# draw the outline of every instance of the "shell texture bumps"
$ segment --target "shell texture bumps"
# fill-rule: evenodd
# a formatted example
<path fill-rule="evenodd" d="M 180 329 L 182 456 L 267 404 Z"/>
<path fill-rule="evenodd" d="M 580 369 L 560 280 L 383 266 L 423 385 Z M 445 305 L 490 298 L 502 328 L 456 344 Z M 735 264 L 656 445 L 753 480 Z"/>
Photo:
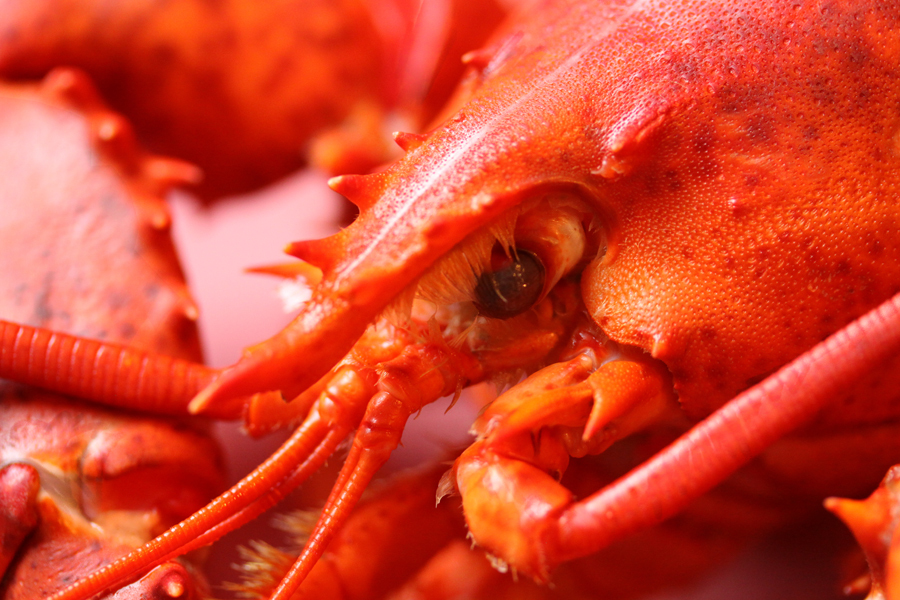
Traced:
<path fill-rule="evenodd" d="M 605 235 L 602 253 L 592 258 L 580 278 L 582 297 L 593 320 L 617 343 L 641 349 L 667 366 L 682 408 L 691 419 L 699 419 L 900 290 L 900 240 L 897 236 L 897 199 L 900 192 L 898 38 L 898 8 L 890 3 L 777 4 L 681 2 L 637 2 L 591 6 L 561 1 L 537 3 L 506 27 L 463 89 L 456 113 L 422 138 L 402 138 L 406 157 L 375 175 L 337 179 L 332 186 L 360 206 L 361 217 L 335 237 L 292 244 L 291 253 L 323 269 L 325 275 L 295 323 L 268 343 L 257 346 L 201 395 L 204 403 L 267 389 L 305 389 L 331 368 L 387 306 L 417 286 L 442 256 L 460 249 L 473 232 L 495 226 L 518 207 L 546 193 L 572 193 L 594 209 Z M 866 432 L 890 435 L 898 415 L 895 369 L 887 365 L 823 411 L 798 445 L 859 457 L 836 464 L 833 472 L 809 472 L 789 481 L 812 495 L 835 484 L 858 490 L 872 485 L 896 457 L 896 443 L 870 451 L 859 439 Z M 801 462 L 786 456 L 781 445 L 766 453 L 776 476 L 801 472 Z"/>
<path fill-rule="evenodd" d="M 468 235 L 534 194 L 550 188 L 573 190 L 595 206 L 606 229 L 607 252 L 587 266 L 581 280 L 583 298 L 594 320 L 613 340 L 642 348 L 668 365 L 683 409 L 699 419 L 853 319 L 896 293 L 900 282 L 896 208 L 900 179 L 896 139 L 898 130 L 897 11 L 888 4 L 773 5 L 640 2 L 596 8 L 556 1 L 509 27 L 461 110 L 387 170 L 363 179 L 343 179 L 338 188 L 363 208 L 359 220 L 335 237 L 292 247 L 296 255 L 322 267 L 326 274 L 308 307 L 282 337 L 319 349 L 328 338 L 331 354 L 299 352 L 292 370 L 307 369 L 297 387 L 311 383 L 343 353 L 379 311 Z M 825 432 L 856 424 L 892 423 L 897 415 L 896 380 L 878 374 L 818 417 Z M 232 393 L 267 386 L 265 379 L 241 380 L 274 357 L 263 349 L 234 371 Z M 846 481 L 871 486 L 878 480 L 853 474 L 857 467 L 845 464 Z M 866 466 L 881 472 L 895 458 L 888 452 Z M 824 485 L 811 473 L 795 483 L 815 489 Z"/>
<path fill-rule="evenodd" d="M 588 269 L 584 281 L 586 303 L 599 324 L 616 340 L 642 346 L 669 366 L 686 410 L 695 417 L 705 413 L 899 290 L 896 200 L 900 191 L 896 138 L 897 57 L 884 36 L 896 28 L 896 17 L 883 6 L 834 4 L 810 12 L 785 4 L 743 15 L 740 6 L 723 7 L 722 15 L 706 9 L 696 37 L 676 40 L 681 50 L 662 53 L 652 77 L 671 86 L 661 106 L 643 100 L 643 119 L 624 125 L 638 130 L 610 148 L 615 161 L 640 163 L 641 177 L 623 177 L 607 186 L 615 196 L 622 234 L 615 261 Z M 838 418 L 875 421 L 896 416 L 896 401 L 887 402 L 882 392 L 876 406 L 864 403 Z M 691 97 L 679 100 L 676 90 L 690 77 Z M 717 39 L 740 27 L 740 35 L 729 35 L 731 43 L 717 43 Z"/>
<path fill-rule="evenodd" d="M 100 2 L 23 2 L 11 0 L 0 5 L 4 18 L 0 28 L 0 73 L 7 78 L 37 78 L 57 66 L 76 66 L 90 73 L 109 102 L 132 120 L 143 142 L 153 149 L 200 164 L 208 175 L 202 191 L 213 196 L 253 189 L 289 172 L 301 165 L 301 146 L 317 129 L 340 122 L 355 101 L 377 92 L 376 74 L 380 66 L 380 49 L 373 24 L 363 4 L 354 0 L 268 3 L 264 5 L 239 1 L 171 3 L 141 0 L 111 4 Z"/>
<path fill-rule="evenodd" d="M 196 308 L 186 288 L 169 234 L 170 218 L 162 196 L 175 185 L 188 183 L 198 176 L 197 170 L 186 163 L 146 154 L 136 143 L 132 129 L 122 117 L 106 108 L 83 73 L 63 68 L 54 72 L 40 84 L 5 85 L 3 95 L 2 120 L 2 201 L 7 210 L 2 239 L 20 250 L 3 254 L 0 265 L 10 281 L 17 282 L 8 303 L 21 299 L 17 309 L 7 308 L 3 315 L 38 327 L 57 317 L 61 326 L 79 334 L 101 339 L 112 337 L 138 347 L 152 347 L 172 356 L 199 357 L 199 344 L 195 328 Z M 96 313 L 115 314 L 122 324 L 112 331 L 106 325 L 81 323 Z M 87 293 L 111 271 L 120 275 L 103 293 Z M 47 306 L 68 303 L 68 310 L 56 316 Z M 134 234 L 130 236 L 118 234 L 123 227 L 120 218 Z M 135 330 L 134 321 L 144 320 L 147 330 Z M 108 253 L 104 261 L 89 260 Z M 36 232 L 30 227 L 38 222 L 42 225 Z M 128 274 L 139 278 L 135 283 L 128 279 Z"/>
<path fill-rule="evenodd" d="M 386 149 L 381 130 L 386 114 L 399 109 L 412 121 L 430 118 L 460 74 L 461 64 L 449 58 L 480 43 L 504 12 L 493 1 L 475 5 L 457 1 L 430 2 L 420 17 L 419 3 L 406 0 L 282 0 L 262 4 L 240 0 L 222 2 L 137 0 L 115 3 L 59 0 L 37 1 L 4 0 L 0 5 L 0 77 L 19 79 L 37 79 L 56 66 L 78 66 L 90 75 L 109 103 L 132 121 L 141 143 L 154 151 L 188 160 L 202 168 L 206 177 L 196 189 L 207 199 L 254 190 L 303 166 L 311 153 L 319 165 L 361 164 L 370 169 L 373 160 L 387 160 L 395 149 Z M 348 131 L 321 142 L 314 141 L 319 134 L 338 126 Z M 350 148 L 360 129 L 378 139 L 360 141 L 359 148 Z M 418 20 L 437 26 L 437 30 L 418 32 Z M 453 26 L 461 21 L 476 22 L 466 28 Z"/>

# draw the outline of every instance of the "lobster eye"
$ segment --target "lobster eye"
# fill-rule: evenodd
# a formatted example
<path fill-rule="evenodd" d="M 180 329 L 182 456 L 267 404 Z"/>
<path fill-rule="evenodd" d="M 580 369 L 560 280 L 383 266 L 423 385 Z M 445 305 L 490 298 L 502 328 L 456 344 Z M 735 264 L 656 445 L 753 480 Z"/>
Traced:
<path fill-rule="evenodd" d="M 475 288 L 475 306 L 482 315 L 493 318 L 506 319 L 513 317 L 532 307 L 540 297 L 544 287 L 545 273 L 544 266 L 534 253 L 518 250 L 506 264 L 491 272 L 482 273 Z"/>

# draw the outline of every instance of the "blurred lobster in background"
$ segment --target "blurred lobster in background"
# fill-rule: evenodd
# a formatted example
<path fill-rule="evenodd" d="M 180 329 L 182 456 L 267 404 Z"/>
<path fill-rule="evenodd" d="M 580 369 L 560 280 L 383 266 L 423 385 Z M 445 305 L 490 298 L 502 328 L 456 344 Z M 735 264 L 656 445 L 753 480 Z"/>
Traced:
<path fill-rule="evenodd" d="M 557 587 L 517 587 L 467 566 L 468 598 L 521 594 L 568 597 L 632 597 L 689 579 L 750 539 L 812 512 L 826 495 L 865 496 L 900 457 L 896 364 L 900 330 L 896 293 L 900 290 L 900 8 L 893 2 L 774 3 L 630 2 L 584 5 L 568 0 L 531 3 L 507 22 L 485 49 L 465 55 L 471 70 L 432 130 L 394 135 L 405 156 L 376 174 L 333 178 L 330 185 L 361 209 L 353 224 L 332 237 L 288 247 L 302 262 L 268 270 L 304 280 L 313 292 L 285 331 L 249 349 L 236 365 L 219 371 L 107 344 L 82 359 L 92 368 L 63 380 L 55 370 L 34 368 L 35 360 L 67 339 L 7 324 L 0 373 L 10 378 L 101 401 L 153 404 L 244 420 L 257 433 L 294 422 L 301 425 L 280 450 L 237 486 L 150 544 L 53 596 L 56 600 L 84 599 L 131 581 L 150 567 L 199 546 L 261 513 L 310 476 L 355 429 L 353 444 L 330 497 L 294 566 L 272 549 L 260 551 L 287 572 L 269 596 L 283 600 L 299 589 L 311 595 L 434 597 L 457 594 L 460 526 L 448 501 L 420 528 L 422 482 L 401 483 L 358 508 L 382 515 L 387 533 L 363 535 L 370 520 L 350 512 L 399 440 L 408 417 L 427 404 L 479 381 L 518 382 L 490 404 L 472 426 L 476 439 L 437 486 L 439 498 L 458 491 L 469 536 L 492 556 L 494 565 Z M 900 598 L 891 476 L 870 501 L 829 500 L 829 506 L 850 524 L 870 560 L 872 597 Z M 151 365 L 172 388 L 164 393 L 143 384 L 131 364 Z M 412 558 L 385 582 L 374 565 L 384 556 Z M 411 540 L 410 530 L 436 533 L 404 549 L 388 533 Z M 347 563 L 316 562 L 346 550 Z"/>
<path fill-rule="evenodd" d="M 129 116 L 143 144 L 153 151 L 188 159 L 202 168 L 205 176 L 196 191 L 208 198 L 251 190 L 299 168 L 311 152 L 317 164 L 336 171 L 372 168 L 394 154 L 383 141 L 382 120 L 405 119 L 419 125 L 435 115 L 464 69 L 458 57 L 482 42 L 504 13 L 493 0 L 474 3 L 457 0 L 418 4 L 415 0 L 282 0 L 262 4 L 240 0 L 222 2 L 139 0 L 117 3 L 74 0 L 3 0 L 0 4 L 0 75 L 9 78 L 35 78 L 62 64 L 87 70 L 111 106 Z"/>
<path fill-rule="evenodd" d="M 27 323 L 114 341 L 188 360 L 200 360 L 195 308 L 188 295 L 168 232 L 168 213 L 161 197 L 174 185 L 197 177 L 194 166 L 144 154 L 136 147 L 130 128 L 121 117 L 104 108 L 84 75 L 61 69 L 49 75 L 41 85 L 4 85 L 0 90 L 0 170 L 2 174 L 0 234 L 7 248 L 0 258 L 5 287 L 0 299 L 3 316 Z M 201 425 L 99 407 L 4 381 L 0 406 L 0 490 L 3 582 L 0 593 L 5 599 L 39 599 L 139 546 L 197 510 L 225 486 L 219 451 Z M 210 591 L 193 561 L 169 561 L 121 592 L 120 598 L 202 598 Z M 63 355 L 54 368 L 66 368 Z"/>

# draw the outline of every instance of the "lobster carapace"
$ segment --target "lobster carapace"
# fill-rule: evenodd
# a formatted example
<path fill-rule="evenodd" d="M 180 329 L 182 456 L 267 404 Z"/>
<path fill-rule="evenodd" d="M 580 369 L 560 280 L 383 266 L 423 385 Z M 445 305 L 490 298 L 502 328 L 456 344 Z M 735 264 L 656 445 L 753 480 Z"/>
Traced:
<path fill-rule="evenodd" d="M 495 401 L 473 426 L 479 439 L 457 462 L 443 490 L 459 489 L 472 538 L 505 564 L 544 581 L 555 565 L 671 515 L 802 423 L 817 442 L 851 456 L 862 434 L 893 441 L 900 404 L 891 357 L 898 345 L 896 301 L 887 302 L 900 288 L 900 239 L 897 228 L 900 181 L 900 13 L 895 3 L 612 2 L 596 5 L 556 0 L 536 3 L 507 25 L 491 48 L 466 57 L 474 68 L 447 120 L 427 134 L 397 134 L 406 156 L 376 175 L 337 177 L 331 186 L 360 206 L 359 219 L 332 238 L 293 244 L 288 250 L 306 263 L 296 271 L 313 282 L 312 264 L 322 272 L 300 314 L 283 332 L 249 350 L 194 397 L 191 410 L 236 413 L 255 414 L 280 391 L 306 419 L 289 442 L 251 477 L 128 563 L 116 564 L 55 597 L 73 600 L 110 587 L 140 568 L 214 537 L 221 519 L 233 525 L 257 514 L 324 461 L 342 438 L 357 429 L 347 462 L 301 557 L 272 598 L 286 599 L 312 566 L 399 438 L 407 418 L 423 405 L 472 382 L 523 370 L 534 373 Z M 579 501 L 557 482 L 571 457 L 599 452 L 623 436 L 681 418 L 699 419 L 711 417 L 620 486 Z M 791 481 L 809 494 L 848 493 L 871 487 L 900 454 L 895 440 L 823 477 L 817 472 Z M 781 474 L 799 470 L 801 452 L 771 467 Z"/>

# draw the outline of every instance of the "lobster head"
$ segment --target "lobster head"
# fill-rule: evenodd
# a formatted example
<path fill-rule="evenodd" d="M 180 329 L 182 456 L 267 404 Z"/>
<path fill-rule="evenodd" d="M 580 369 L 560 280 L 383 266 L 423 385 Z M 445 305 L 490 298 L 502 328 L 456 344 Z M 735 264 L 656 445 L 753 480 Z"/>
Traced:
<path fill-rule="evenodd" d="M 584 228 L 583 254 L 563 266 L 544 266 L 551 281 L 581 269 L 581 297 L 590 316 L 613 340 L 643 349 L 667 364 L 687 413 L 699 418 L 891 294 L 900 252 L 879 224 L 894 218 L 882 189 L 899 183 L 894 132 L 900 125 L 888 99 L 896 95 L 895 49 L 880 33 L 891 29 L 889 9 L 874 9 L 861 19 L 854 5 L 819 11 L 739 3 L 729 6 L 683 1 L 672 7 L 645 1 L 586 8 L 571 2 L 544 3 L 537 18 L 513 20 L 494 45 L 467 58 L 474 68 L 458 97 L 456 112 L 428 134 L 396 134 L 406 156 L 377 174 L 335 178 L 331 186 L 360 207 L 355 223 L 330 238 L 293 244 L 288 252 L 320 268 L 324 275 L 296 319 L 275 338 L 249 349 L 243 359 L 197 398 L 193 407 L 274 388 L 295 394 L 327 373 L 385 308 L 407 299 L 438 271 L 456 274 L 447 257 L 467 255 L 463 287 L 471 295 L 484 271 L 491 271 L 490 247 L 521 248 L 515 222 L 521 214 L 540 222 L 542 212 L 569 205 Z M 834 230 L 869 240 L 865 249 L 833 243 Z M 473 257 L 473 238 L 481 235 L 483 249 Z"/>

